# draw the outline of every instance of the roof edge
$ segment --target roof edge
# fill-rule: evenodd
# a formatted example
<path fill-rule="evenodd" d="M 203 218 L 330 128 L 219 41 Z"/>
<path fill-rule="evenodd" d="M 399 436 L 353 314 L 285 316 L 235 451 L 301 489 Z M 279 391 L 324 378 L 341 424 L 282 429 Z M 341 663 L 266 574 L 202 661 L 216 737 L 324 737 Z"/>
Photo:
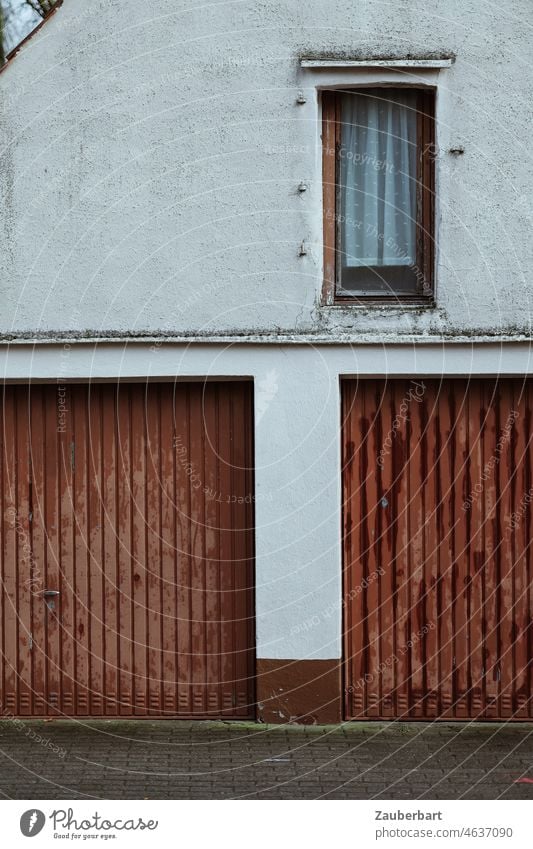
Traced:
<path fill-rule="evenodd" d="M 7 54 L 4 64 L 0 68 L 0 74 L 4 72 L 7 67 L 11 65 L 12 61 L 16 58 L 18 54 L 21 50 L 42 28 L 56 13 L 63 4 L 63 0 L 56 0 L 54 7 L 50 10 L 39 24 L 32 30 L 25 37 L 16 47 Z"/>

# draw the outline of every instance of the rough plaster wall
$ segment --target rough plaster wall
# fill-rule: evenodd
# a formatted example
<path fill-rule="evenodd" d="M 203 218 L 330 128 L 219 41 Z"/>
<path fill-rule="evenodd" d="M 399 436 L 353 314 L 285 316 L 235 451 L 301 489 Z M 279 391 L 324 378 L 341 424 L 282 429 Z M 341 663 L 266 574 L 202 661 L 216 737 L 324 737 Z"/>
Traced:
<path fill-rule="evenodd" d="M 533 171 L 529 132 L 533 99 L 529 0 L 512 0 L 503 7 L 480 0 L 444 0 L 430 4 L 423 0 L 309 0 L 213 2 L 160 0 L 155 13 L 140 0 L 68 1 L 0 76 L 0 280 L 2 303 L 0 333 L 25 333 L 72 330 L 97 332 L 228 333 L 317 332 L 442 334 L 529 332 L 533 253 L 530 207 Z M 320 210 L 321 196 L 317 122 L 316 78 L 299 70 L 298 56 L 303 53 L 344 53 L 356 56 L 457 53 L 456 65 L 439 75 L 439 242 L 437 310 L 347 310 L 316 307 L 321 278 Z M 456 143 L 465 145 L 465 155 L 455 159 L 445 151 Z M 305 107 L 294 104 L 300 87 L 308 94 Z M 310 190 L 300 197 L 296 189 L 301 179 L 309 182 Z M 308 239 L 309 255 L 298 258 L 301 239 Z"/>

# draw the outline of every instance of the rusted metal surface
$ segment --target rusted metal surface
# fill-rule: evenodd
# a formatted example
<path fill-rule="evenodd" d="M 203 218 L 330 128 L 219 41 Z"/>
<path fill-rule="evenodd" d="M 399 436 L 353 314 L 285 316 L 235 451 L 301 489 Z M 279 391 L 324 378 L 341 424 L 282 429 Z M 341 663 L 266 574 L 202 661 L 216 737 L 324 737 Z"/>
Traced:
<path fill-rule="evenodd" d="M 345 709 L 347 718 L 531 719 L 533 713 L 531 670 L 531 503 L 533 499 L 532 426 L 533 396 L 531 382 L 517 379 L 411 380 L 343 382 L 344 599 Z"/>
<path fill-rule="evenodd" d="M 253 715 L 254 635 L 253 604 L 253 477 L 252 384 L 230 383 L 10 386 L 4 387 L 1 482 L 2 580 L 1 632 L 3 665 L 1 706 L 4 711 L 20 715 L 247 717 Z"/>

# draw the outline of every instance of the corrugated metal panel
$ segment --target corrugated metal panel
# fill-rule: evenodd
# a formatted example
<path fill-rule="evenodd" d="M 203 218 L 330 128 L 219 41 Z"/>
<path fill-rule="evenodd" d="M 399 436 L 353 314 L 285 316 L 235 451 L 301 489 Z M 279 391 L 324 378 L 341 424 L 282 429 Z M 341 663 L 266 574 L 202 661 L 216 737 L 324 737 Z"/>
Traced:
<path fill-rule="evenodd" d="M 533 712 L 531 669 L 531 504 L 533 499 L 532 432 L 532 382 L 514 379 L 409 380 L 343 382 L 344 591 L 345 631 L 345 709 L 347 718 L 532 718 Z"/>
<path fill-rule="evenodd" d="M 3 709 L 20 715 L 163 716 L 253 716 L 253 454 L 252 385 L 246 382 L 192 384 L 140 384 L 65 386 L 9 386 L 4 389 L 1 488 L 3 594 L 1 612 Z M 44 596 L 46 589 L 60 592 L 58 596 Z"/>

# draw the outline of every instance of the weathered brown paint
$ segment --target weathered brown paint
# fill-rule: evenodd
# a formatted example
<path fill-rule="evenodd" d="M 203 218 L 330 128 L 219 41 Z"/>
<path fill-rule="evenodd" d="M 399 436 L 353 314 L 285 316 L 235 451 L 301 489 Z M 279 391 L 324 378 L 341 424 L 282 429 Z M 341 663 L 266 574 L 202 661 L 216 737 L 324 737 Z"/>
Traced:
<path fill-rule="evenodd" d="M 343 381 L 344 663 L 345 709 L 346 718 L 461 719 L 528 719 L 533 717 L 532 680 L 531 507 L 533 479 L 532 434 L 533 390 L 531 381 L 516 379 L 423 379 Z"/>
<path fill-rule="evenodd" d="M 20 715 L 251 717 L 254 712 L 253 515 L 253 443 L 252 384 L 244 382 L 178 384 L 102 384 L 55 386 L 6 386 L 4 391 L 1 463 L 2 605 L 0 611 L 3 667 L 1 709 Z M 65 415 L 60 417 L 58 392 L 64 393 Z M 45 600 L 43 590 L 59 590 L 61 595 Z"/>
<path fill-rule="evenodd" d="M 300 724 L 333 724 L 342 721 L 341 672 L 341 661 L 337 659 L 303 660 L 257 658 L 257 719 L 263 722 L 275 724 L 293 723 Z"/>

